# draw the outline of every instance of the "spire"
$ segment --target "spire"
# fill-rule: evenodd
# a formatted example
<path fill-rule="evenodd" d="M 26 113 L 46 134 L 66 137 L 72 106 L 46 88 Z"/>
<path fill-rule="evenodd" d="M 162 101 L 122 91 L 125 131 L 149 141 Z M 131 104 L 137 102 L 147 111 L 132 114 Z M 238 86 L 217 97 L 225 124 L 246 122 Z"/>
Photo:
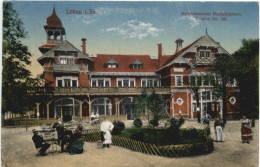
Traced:
<path fill-rule="evenodd" d="M 206 35 L 208 35 L 207 31 L 207 27 L 206 30 Z"/>

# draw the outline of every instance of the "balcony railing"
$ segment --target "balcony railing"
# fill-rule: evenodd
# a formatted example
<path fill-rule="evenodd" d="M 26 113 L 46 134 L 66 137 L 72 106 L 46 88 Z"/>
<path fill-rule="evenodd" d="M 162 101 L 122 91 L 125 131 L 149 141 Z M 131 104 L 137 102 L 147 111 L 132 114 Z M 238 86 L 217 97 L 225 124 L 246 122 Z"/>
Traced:
<path fill-rule="evenodd" d="M 80 70 L 80 66 L 77 64 L 54 64 L 53 67 L 53 72 L 79 72 Z"/>
<path fill-rule="evenodd" d="M 208 64 L 212 63 L 215 58 L 213 57 L 206 58 L 202 58 L 196 57 L 196 60 L 195 60 L 197 64 Z"/>
<path fill-rule="evenodd" d="M 54 95 L 96 95 L 137 95 L 141 94 L 144 87 L 77 87 L 75 88 L 55 88 Z M 148 89 L 147 87 L 147 92 L 150 93 L 154 90 L 156 93 L 161 94 L 171 94 L 171 88 L 169 87 L 149 87 Z"/>

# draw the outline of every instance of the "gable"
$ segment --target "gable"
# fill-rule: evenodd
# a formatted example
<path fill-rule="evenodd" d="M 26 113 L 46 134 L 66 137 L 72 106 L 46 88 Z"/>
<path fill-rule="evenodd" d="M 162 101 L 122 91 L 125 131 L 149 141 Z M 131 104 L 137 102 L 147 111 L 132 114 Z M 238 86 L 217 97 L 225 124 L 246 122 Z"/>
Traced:
<path fill-rule="evenodd" d="M 169 58 L 163 66 L 159 69 L 156 71 L 160 71 L 160 70 L 170 66 L 175 63 L 181 63 L 188 64 L 189 66 L 190 62 L 189 59 L 185 58 L 184 59 L 184 55 L 188 53 L 192 53 L 195 55 L 197 52 L 197 48 L 202 46 L 208 48 L 216 48 L 218 49 L 218 53 L 225 53 L 229 55 L 229 53 L 222 47 L 221 47 L 219 43 L 214 40 L 207 34 L 206 34 L 195 41 L 181 50 L 176 53 Z"/>

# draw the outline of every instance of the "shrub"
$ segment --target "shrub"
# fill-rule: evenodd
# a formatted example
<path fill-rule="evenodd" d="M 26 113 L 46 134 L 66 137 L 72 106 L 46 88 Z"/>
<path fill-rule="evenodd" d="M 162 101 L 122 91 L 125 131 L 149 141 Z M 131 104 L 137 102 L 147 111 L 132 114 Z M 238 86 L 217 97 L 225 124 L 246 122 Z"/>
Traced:
<path fill-rule="evenodd" d="M 121 133 L 125 128 L 125 126 L 123 122 L 119 121 L 114 121 L 113 123 L 114 127 L 112 133 L 112 135 L 117 135 L 121 134 Z"/>
<path fill-rule="evenodd" d="M 131 139 L 139 141 L 142 141 L 143 143 L 144 139 L 144 133 L 141 131 L 138 132 L 133 134 L 132 133 Z"/>
<path fill-rule="evenodd" d="M 136 118 L 133 123 L 134 127 L 137 128 L 141 128 L 142 126 L 142 120 L 140 118 Z"/>
<path fill-rule="evenodd" d="M 159 124 L 159 118 L 156 114 L 154 117 L 150 122 L 150 124 L 154 126 L 155 127 L 157 127 Z"/>
<path fill-rule="evenodd" d="M 182 130 L 182 137 L 186 139 L 195 139 L 197 137 L 198 133 L 196 129 L 194 128 L 190 128 L 192 129 L 186 129 Z"/>

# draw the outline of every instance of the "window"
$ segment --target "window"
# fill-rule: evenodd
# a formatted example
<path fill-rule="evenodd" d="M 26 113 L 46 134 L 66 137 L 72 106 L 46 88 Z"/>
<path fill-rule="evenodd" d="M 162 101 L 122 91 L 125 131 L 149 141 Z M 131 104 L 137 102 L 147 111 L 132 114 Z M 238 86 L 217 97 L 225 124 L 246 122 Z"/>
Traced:
<path fill-rule="evenodd" d="M 104 81 L 102 80 L 98 80 L 98 87 L 103 87 L 104 85 Z"/>
<path fill-rule="evenodd" d="M 110 85 L 109 81 L 107 79 L 105 82 L 105 87 L 109 87 Z"/>
<path fill-rule="evenodd" d="M 109 78 L 91 78 L 91 86 L 94 87 L 110 87 L 111 79 Z"/>
<path fill-rule="evenodd" d="M 144 87 L 156 87 L 160 85 L 159 78 L 155 78 L 152 77 L 148 78 L 141 78 L 141 86 Z"/>
<path fill-rule="evenodd" d="M 122 87 L 122 81 L 120 79 L 118 82 L 118 87 Z"/>
<path fill-rule="evenodd" d="M 73 58 L 67 58 L 67 64 L 75 64 L 73 62 Z"/>
<path fill-rule="evenodd" d="M 207 100 L 211 100 L 210 97 L 211 99 L 211 95 L 210 91 L 203 91 L 202 94 L 202 100 L 206 101 Z"/>
<path fill-rule="evenodd" d="M 69 79 L 64 79 L 64 87 L 70 87 L 70 84 L 71 80 Z"/>
<path fill-rule="evenodd" d="M 175 80 L 175 85 L 181 87 L 179 86 L 183 86 L 182 80 L 182 76 L 175 76 L 176 82 Z"/>
<path fill-rule="evenodd" d="M 111 106 L 112 106 L 111 100 L 104 98 L 97 98 L 99 99 L 94 99 L 92 103 L 91 104 L 91 112 L 94 114 L 98 113 L 100 115 L 111 115 L 112 113 L 112 107 L 108 107 Z"/>
<path fill-rule="evenodd" d="M 64 76 L 60 77 L 56 77 L 56 87 L 78 87 L 78 77 L 67 76 Z"/>
<path fill-rule="evenodd" d="M 132 67 L 134 69 L 142 69 L 143 67 L 143 65 L 141 64 L 133 64 Z"/>
<path fill-rule="evenodd" d="M 131 68 L 136 69 L 142 69 L 143 68 L 143 64 L 140 60 L 136 59 L 135 63 L 134 61 L 133 64 L 130 65 Z"/>
<path fill-rule="evenodd" d="M 208 75 L 204 75 L 203 78 L 203 86 L 209 86 L 209 79 L 210 79 Z"/>
<path fill-rule="evenodd" d="M 199 53 L 199 57 L 202 58 L 210 58 L 211 56 L 211 51 L 209 50 L 200 50 Z"/>
<path fill-rule="evenodd" d="M 76 80 L 72 80 L 72 87 L 77 87 L 77 81 Z"/>
<path fill-rule="evenodd" d="M 177 100 L 177 104 L 180 105 L 182 105 L 183 101 L 181 98 L 178 98 Z"/>
<path fill-rule="evenodd" d="M 204 51 L 200 51 L 200 58 L 204 58 L 204 54 L 205 52 Z"/>
<path fill-rule="evenodd" d="M 130 87 L 134 87 L 135 86 L 135 82 L 132 80 L 130 80 Z"/>
<path fill-rule="evenodd" d="M 129 80 L 123 80 L 123 83 L 124 87 L 128 87 L 129 86 L 128 82 L 129 84 Z"/>
<path fill-rule="evenodd" d="M 74 64 L 74 60 L 73 56 L 60 56 L 59 59 L 59 64 Z"/>
<path fill-rule="evenodd" d="M 146 85 L 146 80 L 142 80 L 142 87 L 145 87 Z"/>
<path fill-rule="evenodd" d="M 229 100 L 231 104 L 235 104 L 236 102 L 236 98 L 235 97 L 231 97 Z"/>
<path fill-rule="evenodd" d="M 117 86 L 120 87 L 130 87 L 128 86 L 133 87 L 135 86 L 135 78 L 117 78 Z"/>
<path fill-rule="evenodd" d="M 58 80 L 58 87 L 62 87 L 62 80 Z"/>
<path fill-rule="evenodd" d="M 148 87 L 152 87 L 152 80 L 147 80 L 147 85 Z"/>
<path fill-rule="evenodd" d="M 60 64 L 68 64 L 66 62 L 66 58 L 64 57 L 65 58 L 60 58 Z"/>
<path fill-rule="evenodd" d="M 116 64 L 107 64 L 107 68 L 116 68 Z"/>
<path fill-rule="evenodd" d="M 117 68 L 118 67 L 118 63 L 113 59 L 110 59 L 109 61 L 105 63 L 105 67 L 110 68 Z"/>

